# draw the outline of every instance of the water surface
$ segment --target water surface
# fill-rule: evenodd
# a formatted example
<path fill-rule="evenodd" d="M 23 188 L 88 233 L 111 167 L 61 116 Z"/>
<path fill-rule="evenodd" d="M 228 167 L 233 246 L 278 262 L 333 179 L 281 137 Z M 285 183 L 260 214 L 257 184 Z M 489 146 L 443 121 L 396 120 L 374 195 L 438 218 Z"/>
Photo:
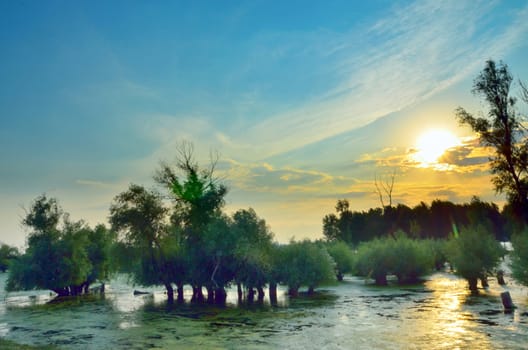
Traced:
<path fill-rule="evenodd" d="M 6 275 L 0 273 L 0 336 L 22 343 L 35 344 L 55 344 L 64 349 L 172 349 L 176 348 L 251 349 L 285 348 L 290 349 L 486 349 L 528 349 L 528 290 L 509 281 L 509 286 L 501 287 L 492 280 L 489 288 L 476 297 L 469 295 L 465 281 L 447 273 L 435 273 L 421 284 L 404 287 L 397 286 L 377 287 L 366 283 L 361 278 L 349 277 L 341 284 L 322 288 L 315 297 L 305 297 L 289 300 L 280 288 L 278 305 L 272 306 L 268 303 L 237 306 L 235 290 L 230 290 L 226 307 L 186 304 L 167 305 L 162 288 L 141 288 L 154 293 L 150 295 L 133 296 L 134 287 L 127 284 L 124 276 L 119 276 L 108 284 L 106 295 L 72 299 L 62 302 L 54 302 L 47 291 L 7 293 L 3 291 Z M 499 294 L 504 290 L 509 290 L 518 308 L 508 315 L 503 312 Z"/>

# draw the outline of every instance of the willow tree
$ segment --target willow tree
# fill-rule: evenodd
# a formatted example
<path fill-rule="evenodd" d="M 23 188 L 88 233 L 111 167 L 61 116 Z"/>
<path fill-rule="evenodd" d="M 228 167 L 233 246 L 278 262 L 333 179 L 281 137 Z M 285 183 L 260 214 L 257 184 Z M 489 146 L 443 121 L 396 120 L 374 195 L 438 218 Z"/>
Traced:
<path fill-rule="evenodd" d="M 136 248 L 139 255 L 136 269 L 133 269 L 133 275 L 136 283 L 147 286 L 152 285 L 165 285 L 169 302 L 174 300 L 174 292 L 172 284 L 175 278 L 174 264 L 170 261 L 169 256 L 173 255 L 177 247 L 170 238 L 167 219 L 168 211 L 163 204 L 161 195 L 153 191 L 149 191 L 140 185 L 131 184 L 128 190 L 116 196 L 110 208 L 110 221 L 114 230 L 124 235 L 125 242 Z"/>
<path fill-rule="evenodd" d="M 212 157 L 209 167 L 200 167 L 195 158 L 193 144 L 188 142 L 183 142 L 177 149 L 175 165 L 162 163 L 154 179 L 167 189 L 174 202 L 174 211 L 173 218 L 182 228 L 182 240 L 190 260 L 188 265 L 191 270 L 189 274 L 193 290 L 193 300 L 199 301 L 203 300 L 202 287 L 210 283 L 214 277 L 211 270 L 207 268 L 210 259 L 205 248 L 206 231 L 208 226 L 219 213 L 224 204 L 224 198 L 227 193 L 227 188 L 218 179 L 215 175 L 215 171 L 218 157 Z M 216 260 L 215 265 L 220 262 Z"/>
<path fill-rule="evenodd" d="M 500 61 L 498 65 L 492 60 L 488 60 L 484 68 L 474 81 L 473 93 L 483 98 L 488 106 L 487 115 L 476 117 L 461 107 L 456 110 L 456 116 L 460 124 L 470 126 L 472 130 L 478 134 L 481 145 L 493 149 L 493 153 L 490 157 L 491 164 L 492 182 L 497 192 L 506 194 L 510 203 L 516 208 L 516 212 L 519 218 L 526 222 L 528 221 L 528 147 L 526 130 L 523 124 L 524 118 L 517 112 L 516 105 L 517 99 L 511 95 L 511 87 L 513 78 L 506 64 Z M 521 84 L 523 100 L 528 101 L 528 96 L 525 86 Z"/>
<path fill-rule="evenodd" d="M 68 215 L 63 212 L 56 199 L 41 195 L 34 202 L 23 220 L 23 224 L 31 230 L 28 238 L 26 251 L 11 263 L 6 290 L 50 289 L 60 296 L 78 295 L 88 292 L 90 284 L 96 281 L 104 282 L 110 275 L 110 259 L 108 250 L 113 236 L 102 225 L 93 230 L 82 221 L 75 222 L 70 220 Z"/>

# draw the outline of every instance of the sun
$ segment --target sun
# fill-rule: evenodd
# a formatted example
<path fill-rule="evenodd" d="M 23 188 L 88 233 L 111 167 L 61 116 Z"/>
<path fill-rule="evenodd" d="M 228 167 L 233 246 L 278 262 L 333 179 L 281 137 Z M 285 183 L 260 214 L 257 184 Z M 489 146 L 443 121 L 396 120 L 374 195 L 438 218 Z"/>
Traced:
<path fill-rule="evenodd" d="M 445 152 L 447 150 L 460 144 L 460 140 L 455 135 L 448 131 L 443 129 L 432 129 L 420 135 L 415 144 L 416 152 L 413 157 L 415 161 L 419 162 L 424 167 L 430 166 L 438 164 L 438 160 Z"/>

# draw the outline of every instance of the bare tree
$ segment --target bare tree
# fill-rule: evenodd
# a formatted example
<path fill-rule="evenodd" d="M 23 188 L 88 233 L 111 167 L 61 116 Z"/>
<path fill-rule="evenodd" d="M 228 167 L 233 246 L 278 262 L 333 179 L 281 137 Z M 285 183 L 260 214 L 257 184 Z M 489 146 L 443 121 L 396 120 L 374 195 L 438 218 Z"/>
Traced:
<path fill-rule="evenodd" d="M 388 207 L 392 207 L 392 196 L 396 172 L 394 170 L 387 179 L 380 178 L 379 183 L 376 174 L 374 184 L 376 188 L 376 192 L 379 197 L 380 203 L 383 210 L 386 206 L 385 205 L 384 196 L 388 197 Z"/>

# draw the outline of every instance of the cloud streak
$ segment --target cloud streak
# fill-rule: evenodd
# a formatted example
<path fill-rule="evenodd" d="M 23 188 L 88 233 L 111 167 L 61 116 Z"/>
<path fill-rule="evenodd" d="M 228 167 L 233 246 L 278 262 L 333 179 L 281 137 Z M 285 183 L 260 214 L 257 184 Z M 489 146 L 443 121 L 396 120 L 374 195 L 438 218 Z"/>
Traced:
<path fill-rule="evenodd" d="M 269 117 L 247 130 L 242 137 L 236 138 L 243 144 L 251 144 L 254 151 L 263 158 L 281 154 L 362 126 L 382 116 L 404 109 L 445 89 L 471 74 L 480 66 L 483 60 L 491 56 L 502 55 L 527 34 L 528 26 L 517 18 L 508 26 L 497 26 L 490 22 L 490 16 L 493 12 L 496 4 L 487 2 L 451 1 L 442 2 L 432 1 L 420 1 L 388 13 L 385 18 L 366 29 L 357 28 L 345 34 L 333 33 L 338 39 L 331 40 L 327 46 L 320 42 L 322 35 L 316 35 L 311 45 L 319 50 L 325 50 L 335 57 L 333 63 L 341 80 L 322 97 L 314 98 L 303 105 Z M 366 42 L 380 43 L 367 45 Z"/>

